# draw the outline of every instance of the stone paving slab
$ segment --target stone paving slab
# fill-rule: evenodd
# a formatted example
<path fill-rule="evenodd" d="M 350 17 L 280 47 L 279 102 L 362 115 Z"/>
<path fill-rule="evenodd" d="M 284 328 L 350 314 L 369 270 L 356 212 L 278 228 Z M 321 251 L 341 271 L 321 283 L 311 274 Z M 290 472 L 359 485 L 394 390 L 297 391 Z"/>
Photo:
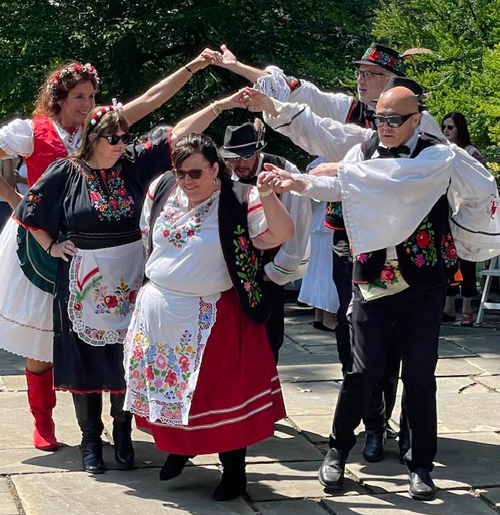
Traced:
<path fill-rule="evenodd" d="M 490 358 L 486 359 L 482 358 L 466 358 L 469 364 L 479 369 L 482 375 L 500 375 L 500 358 Z"/>
<path fill-rule="evenodd" d="M 478 491 L 482 498 L 484 498 L 487 502 L 493 506 L 495 506 L 497 510 L 500 510 L 500 487 L 498 488 L 494 488 L 482 489 Z"/>
<path fill-rule="evenodd" d="M 480 382 L 484 384 L 488 387 L 495 390 L 499 393 L 500 393 L 500 375 L 496 376 L 482 376 L 478 379 Z"/>
<path fill-rule="evenodd" d="M 247 465 L 247 475 L 250 482 L 247 488 L 248 495 L 254 501 L 268 501 L 286 499 L 323 498 L 328 495 L 317 479 L 319 464 L 316 460 L 312 462 L 295 462 Z M 347 478 L 341 495 L 353 495 L 353 493 L 366 493 L 362 486 L 358 483 Z"/>
<path fill-rule="evenodd" d="M 393 494 L 376 497 L 372 496 L 354 496 L 323 500 L 322 502 L 336 515 L 455 515 L 495 515 L 495 511 L 483 502 L 466 491 L 459 490 L 448 492 L 438 491 L 436 500 L 429 502 L 421 502 L 412 500 L 408 494 Z"/>
<path fill-rule="evenodd" d="M 472 433 L 441 436 L 438 440 L 438 451 L 432 476 L 437 486 L 443 489 L 471 487 L 477 487 L 500 484 L 500 435 L 493 433 Z M 350 453 L 347 468 L 358 478 L 377 493 L 407 491 L 407 472 L 405 466 L 399 463 L 397 456 L 397 442 L 390 439 L 386 445 L 386 456 L 382 461 L 375 463 L 367 463 L 361 456 L 363 438 L 359 438 L 358 443 Z"/>
<path fill-rule="evenodd" d="M 83 472 L 59 474 L 32 474 L 13 477 L 13 481 L 23 505 L 26 515 L 38 515 L 42 514 L 59 515 L 75 514 L 82 515 L 122 515 L 132 513 L 142 513 L 150 515 L 255 515 L 254 512 L 242 498 L 222 503 L 218 503 L 212 500 L 211 496 L 221 477 L 220 471 L 214 468 L 198 467 L 188 467 L 179 478 L 165 483 L 158 480 L 156 470 L 143 470 L 139 473 L 131 471 L 109 471 L 102 475 L 91 476 Z"/>
<path fill-rule="evenodd" d="M 325 381 L 321 382 L 305 382 L 283 383 L 282 390 L 288 415 L 292 417 L 295 415 L 328 415 L 332 416 L 336 404 L 338 393 L 340 389 L 340 384 L 333 381 Z"/>
<path fill-rule="evenodd" d="M 255 507 L 259 510 L 260 514 L 265 515 L 326 515 L 328 513 L 319 501 L 308 500 L 288 501 L 260 502 L 255 503 Z"/>
<path fill-rule="evenodd" d="M 288 326 L 286 333 L 288 338 L 301 345 L 310 346 L 323 345 L 330 344 L 336 348 L 335 332 L 332 332 L 314 329 L 310 324 L 295 325 Z"/>
<path fill-rule="evenodd" d="M 500 350 L 500 334 L 497 330 L 496 338 L 485 335 L 471 335 L 469 336 L 465 335 L 447 336 L 446 339 L 484 358 L 497 357 Z"/>
<path fill-rule="evenodd" d="M 32 449 L 33 418 L 29 410 L 26 392 L 5 392 L 0 392 L 0 400 L 3 413 L 9 413 L 9 417 L 2 417 L 0 445 L 0 449 L 17 448 L 25 448 Z M 66 392 L 57 392 L 57 404 L 53 414 L 56 426 L 56 435 L 60 443 L 73 446 L 79 444 L 81 440 L 81 434 L 77 422 L 71 395 Z M 108 395 L 104 395 L 103 400 L 103 420 L 111 434 L 111 419 L 109 415 L 110 408 Z"/>
<path fill-rule="evenodd" d="M 478 354 L 468 349 L 463 347 L 459 344 L 453 340 L 446 338 L 440 338 L 438 350 L 440 359 L 447 358 L 472 357 L 476 357 Z"/>
<path fill-rule="evenodd" d="M 279 365 L 278 369 L 281 383 L 293 382 L 316 381 L 333 381 L 331 380 L 342 381 L 343 376 L 341 364 L 331 363 L 316 364 L 313 366 L 299 364 L 283 365 Z"/>
<path fill-rule="evenodd" d="M 0 478 L 0 515 L 18 515 L 19 513 L 16 505 L 13 498 L 6 478 Z"/>
<path fill-rule="evenodd" d="M 26 358 L 24 358 L 0 349 L 0 376 L 9 375 L 24 375 L 25 371 L 26 363 Z"/>
<path fill-rule="evenodd" d="M 477 359 L 476 363 L 478 365 L 482 364 L 483 359 L 479 358 L 455 358 L 451 359 L 439 359 L 436 370 L 436 377 L 443 377 L 465 376 L 476 375 L 480 375 L 485 373 L 484 369 L 477 366 L 473 361 Z"/>
<path fill-rule="evenodd" d="M 5 391 L 14 392 L 27 391 L 27 387 L 26 378 L 24 375 L 15 375 L 11 376 L 4 376 L 0 377 L 1 384 L 3 384 L 5 388 L 4 392 Z"/>

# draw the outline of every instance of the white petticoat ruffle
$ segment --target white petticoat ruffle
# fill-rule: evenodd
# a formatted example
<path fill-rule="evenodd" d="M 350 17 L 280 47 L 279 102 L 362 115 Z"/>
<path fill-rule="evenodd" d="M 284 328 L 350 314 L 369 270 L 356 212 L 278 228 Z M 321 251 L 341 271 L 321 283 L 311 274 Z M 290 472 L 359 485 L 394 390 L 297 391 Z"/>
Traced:
<path fill-rule="evenodd" d="M 17 238 L 18 224 L 10 217 L 0 236 L 0 263 L 2 263 L 2 272 L 0 276 L 0 348 L 15 354 L 40 361 L 52 362 L 53 356 L 53 295 L 43 291 L 31 283 L 20 268 L 17 253 Z"/>

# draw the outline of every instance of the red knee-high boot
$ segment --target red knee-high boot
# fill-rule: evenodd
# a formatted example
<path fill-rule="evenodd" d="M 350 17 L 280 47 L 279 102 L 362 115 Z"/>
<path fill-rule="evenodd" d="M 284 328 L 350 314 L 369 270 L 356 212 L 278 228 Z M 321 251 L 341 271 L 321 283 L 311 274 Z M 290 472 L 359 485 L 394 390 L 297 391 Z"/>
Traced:
<path fill-rule="evenodd" d="M 53 389 L 53 380 L 52 367 L 41 374 L 35 374 L 26 370 L 27 385 L 30 410 L 34 418 L 34 430 L 33 439 L 35 447 L 42 450 L 56 450 L 58 445 L 55 435 L 55 429 L 54 422 L 52 418 L 52 411 L 56 404 L 56 395 Z"/>

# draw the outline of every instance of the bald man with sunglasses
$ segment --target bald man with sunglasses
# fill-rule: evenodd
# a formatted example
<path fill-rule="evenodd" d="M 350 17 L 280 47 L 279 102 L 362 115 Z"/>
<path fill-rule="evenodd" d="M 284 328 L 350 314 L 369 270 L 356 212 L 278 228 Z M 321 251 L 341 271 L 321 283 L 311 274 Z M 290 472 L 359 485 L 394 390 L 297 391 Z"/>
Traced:
<path fill-rule="evenodd" d="M 409 422 L 411 429 L 411 450 L 404 456 L 409 472 L 409 494 L 415 500 L 433 500 L 437 491 L 430 475 L 437 447 L 436 383 L 435 372 L 438 356 L 439 329 L 447 284 L 457 268 L 457 256 L 475 261 L 500 253 L 500 217 L 496 214 L 500 200 L 494 178 L 474 159 L 456 145 L 449 145 L 418 131 L 421 116 L 417 94 L 407 87 L 397 86 L 382 94 L 374 118 L 378 131 L 351 149 L 341 163 L 330 165 L 331 177 L 291 175 L 273 168 L 274 180 L 265 179 L 277 192 L 290 191 L 319 200 L 342 200 L 347 228 L 354 254 L 352 321 L 354 335 L 352 361 L 343 382 L 335 413 L 328 452 L 319 471 L 319 480 L 326 487 L 341 488 L 349 452 L 356 443 L 355 430 L 367 409 L 368 394 L 382 378 L 386 364 L 389 340 L 394 327 L 398 326 L 403 362 L 402 376 L 406 392 Z M 339 136 L 349 127 L 337 127 Z M 477 209 L 478 204 L 489 209 Z"/>

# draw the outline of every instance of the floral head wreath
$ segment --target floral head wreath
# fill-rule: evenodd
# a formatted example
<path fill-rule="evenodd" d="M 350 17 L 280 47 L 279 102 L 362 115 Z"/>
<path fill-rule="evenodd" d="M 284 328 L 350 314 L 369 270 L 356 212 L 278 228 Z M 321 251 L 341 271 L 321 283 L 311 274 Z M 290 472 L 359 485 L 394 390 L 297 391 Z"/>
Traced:
<path fill-rule="evenodd" d="M 99 122 L 102 118 L 105 115 L 109 112 L 114 111 L 120 111 L 122 108 L 122 104 L 117 102 L 113 97 L 112 104 L 99 108 L 94 114 L 90 120 L 89 125 L 89 132 L 93 131 L 97 126 Z"/>
<path fill-rule="evenodd" d="M 96 69 L 89 62 L 84 65 L 78 64 L 73 64 L 57 71 L 51 78 L 48 84 L 49 92 L 56 90 L 63 86 L 66 79 L 71 76 L 79 80 L 82 78 L 86 78 L 85 75 L 93 77 L 98 85 L 101 82 Z"/>

